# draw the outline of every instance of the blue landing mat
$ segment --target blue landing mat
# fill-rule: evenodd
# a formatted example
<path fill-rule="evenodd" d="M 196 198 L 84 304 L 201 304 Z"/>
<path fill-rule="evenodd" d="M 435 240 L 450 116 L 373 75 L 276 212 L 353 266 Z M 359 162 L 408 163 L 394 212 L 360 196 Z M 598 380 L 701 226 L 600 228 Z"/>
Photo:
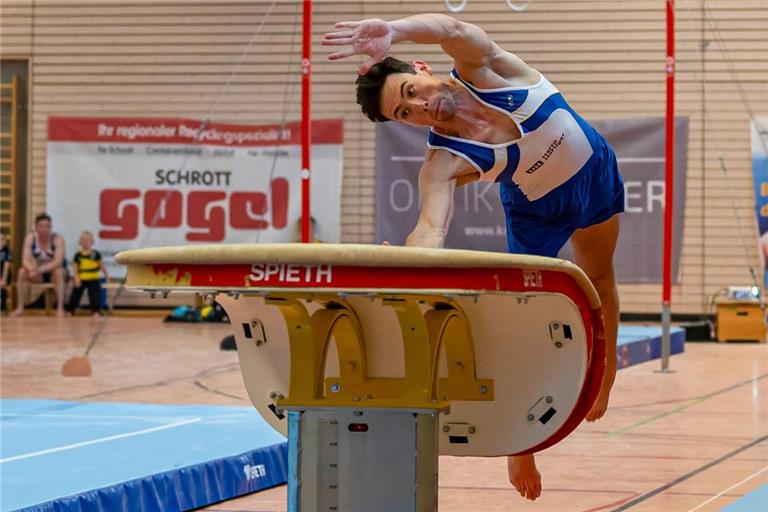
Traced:
<path fill-rule="evenodd" d="M 0 510 L 96 512 L 165 512 L 189 510 L 287 482 L 287 443 L 250 407 L 174 406 L 116 403 L 80 403 L 50 400 L 24 400 L 0 399 Z M 619 369 L 660 357 L 661 327 L 625 326 L 619 329 Z M 683 352 L 684 330 L 672 329 L 672 353 Z"/>
<path fill-rule="evenodd" d="M 764 484 L 736 501 L 723 508 L 721 512 L 764 512 L 768 510 L 768 484 Z"/>
<path fill-rule="evenodd" d="M 142 512 L 188 510 L 284 483 L 287 479 L 287 445 L 284 437 L 274 431 L 252 407 L 175 406 L 117 403 L 79 403 L 49 400 L 26 400 L 6 399 L 0 401 L 0 507 L 3 512 L 20 509 L 25 511 Z"/>
<path fill-rule="evenodd" d="M 618 335 L 618 369 L 624 368 L 661 357 L 661 348 L 662 328 L 658 326 L 646 326 L 620 325 Z M 685 331 L 681 328 L 673 327 L 670 332 L 671 354 L 676 354 L 684 351 L 685 337 Z"/>

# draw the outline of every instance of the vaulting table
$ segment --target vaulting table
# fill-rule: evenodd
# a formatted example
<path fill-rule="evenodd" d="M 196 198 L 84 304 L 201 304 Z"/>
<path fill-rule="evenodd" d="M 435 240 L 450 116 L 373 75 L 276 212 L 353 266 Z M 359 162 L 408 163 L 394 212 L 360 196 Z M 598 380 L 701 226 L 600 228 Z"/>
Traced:
<path fill-rule="evenodd" d="M 179 289 L 214 296 L 231 318 L 245 385 L 255 407 L 272 426 L 289 437 L 288 511 L 436 511 L 438 454 L 465 456 L 496 456 L 537 452 L 563 439 L 578 426 L 596 398 L 604 370 L 605 350 L 600 300 L 585 274 L 572 263 L 550 258 L 456 250 L 345 244 L 265 244 L 257 245 L 216 245 L 141 249 L 119 253 L 116 261 L 127 266 L 127 287 L 163 295 Z"/>

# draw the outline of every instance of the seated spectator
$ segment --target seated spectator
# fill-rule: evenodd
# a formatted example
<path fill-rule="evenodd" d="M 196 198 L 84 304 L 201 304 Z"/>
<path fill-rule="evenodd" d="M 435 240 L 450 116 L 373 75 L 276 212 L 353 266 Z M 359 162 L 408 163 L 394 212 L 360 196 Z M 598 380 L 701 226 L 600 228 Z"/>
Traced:
<path fill-rule="evenodd" d="M 5 233 L 0 233 L 0 312 L 5 312 L 7 307 L 7 289 L 10 282 L 10 275 L 12 258 L 12 254 L 7 244 L 7 239 Z"/>
<path fill-rule="evenodd" d="M 13 316 L 22 316 L 27 298 L 30 283 L 53 283 L 55 287 L 58 316 L 64 316 L 64 288 L 66 280 L 65 250 L 63 237 L 53 232 L 51 217 L 43 213 L 36 217 L 34 231 L 25 237 L 22 253 L 22 262 L 17 281 L 17 306 Z"/>
<path fill-rule="evenodd" d="M 74 314 L 80 303 L 84 291 L 88 290 L 89 302 L 93 315 L 99 315 L 101 311 L 101 272 L 105 279 L 109 279 L 107 271 L 103 264 L 101 254 L 93 248 L 94 238 L 90 231 L 83 231 L 79 239 L 80 249 L 75 256 L 73 261 L 74 271 L 74 285 L 67 308 L 68 314 Z"/>

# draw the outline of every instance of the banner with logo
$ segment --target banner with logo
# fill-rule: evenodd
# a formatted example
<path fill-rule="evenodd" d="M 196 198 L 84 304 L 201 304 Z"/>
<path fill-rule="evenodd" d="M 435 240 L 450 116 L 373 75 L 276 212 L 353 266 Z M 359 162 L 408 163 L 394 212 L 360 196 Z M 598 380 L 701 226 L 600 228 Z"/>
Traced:
<path fill-rule="evenodd" d="M 764 286 L 768 288 L 768 117 L 755 118 L 751 124 L 751 142 L 756 211 L 759 241 L 759 251 L 764 269 Z"/>
<path fill-rule="evenodd" d="M 246 243 L 291 242 L 300 239 L 301 192 L 300 157 L 300 124 L 296 122 L 279 125 L 237 125 L 209 123 L 186 119 L 49 117 L 48 126 L 47 167 L 47 209 L 53 220 L 54 230 L 65 238 L 69 259 L 77 251 L 79 235 L 84 230 L 91 231 L 112 275 L 120 276 L 125 271 L 114 265 L 113 255 L 122 250 L 143 247 L 208 243 Z M 340 207 L 343 156 L 341 119 L 313 121 L 311 210 L 315 223 L 315 238 L 328 242 L 338 242 L 340 238 Z"/>
<path fill-rule="evenodd" d="M 617 154 L 626 192 L 625 206 L 626 211 L 621 220 L 621 233 L 615 259 L 618 281 L 625 283 L 661 283 L 663 236 L 663 212 L 665 188 L 664 169 L 664 118 L 637 118 L 599 121 L 592 123 L 610 142 Z M 378 243 L 385 240 L 401 245 L 415 225 L 419 210 L 418 171 L 424 159 L 428 130 L 392 122 L 377 124 L 376 143 L 376 236 Z M 476 183 L 456 189 L 454 217 L 446 238 L 446 247 L 503 252 L 507 250 L 505 220 L 497 184 Z M 682 245 L 688 142 L 688 118 L 680 117 L 675 121 L 675 167 L 673 237 L 675 241 L 673 255 L 673 280 L 679 281 L 680 258 Z M 559 256 L 570 259 L 570 248 L 566 246 Z"/>

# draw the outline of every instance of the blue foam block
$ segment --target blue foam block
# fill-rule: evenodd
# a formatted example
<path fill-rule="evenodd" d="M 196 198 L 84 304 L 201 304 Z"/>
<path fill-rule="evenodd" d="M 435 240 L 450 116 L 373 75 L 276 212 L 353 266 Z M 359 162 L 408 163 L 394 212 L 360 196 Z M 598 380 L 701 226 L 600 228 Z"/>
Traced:
<path fill-rule="evenodd" d="M 617 352 L 618 356 L 618 369 L 624 368 L 661 357 L 661 351 L 662 331 L 661 327 L 632 326 L 623 325 L 619 327 Z M 680 328 L 671 328 L 670 335 L 671 354 L 676 354 L 684 351 L 685 337 L 685 331 Z"/>

